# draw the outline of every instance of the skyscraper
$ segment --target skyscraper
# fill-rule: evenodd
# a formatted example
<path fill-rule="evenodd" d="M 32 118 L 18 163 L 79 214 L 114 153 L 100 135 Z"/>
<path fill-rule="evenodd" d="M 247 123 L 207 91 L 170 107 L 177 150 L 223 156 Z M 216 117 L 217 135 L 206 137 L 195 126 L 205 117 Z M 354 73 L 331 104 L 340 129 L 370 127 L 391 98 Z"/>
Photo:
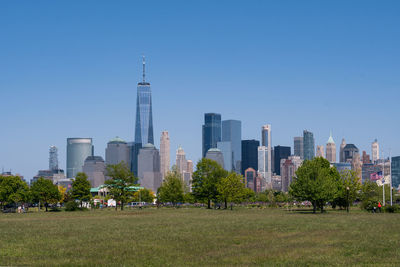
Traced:
<path fill-rule="evenodd" d="M 105 162 L 107 165 L 111 165 L 118 164 L 122 162 L 128 166 L 129 168 L 130 164 L 130 157 L 129 153 L 130 153 L 128 145 L 124 140 L 118 137 L 116 137 L 112 139 L 107 143 L 107 147 L 105 151 Z"/>
<path fill-rule="evenodd" d="M 270 148 L 269 150 L 268 147 L 264 146 L 259 146 L 258 149 L 258 174 L 262 177 L 263 181 L 263 185 L 272 187 L 271 181 L 272 175 L 272 168 Z"/>
<path fill-rule="evenodd" d="M 217 148 L 217 143 L 222 140 L 221 139 L 221 116 L 220 114 L 212 113 L 206 113 L 204 117 L 205 122 L 203 126 L 202 127 L 202 153 L 203 157 L 206 157 L 206 154 L 210 148 Z"/>
<path fill-rule="evenodd" d="M 183 176 L 183 173 L 187 171 L 187 167 L 188 167 L 185 153 L 181 146 L 178 147 L 176 154 L 176 166 L 180 174 Z"/>
<path fill-rule="evenodd" d="M 98 156 L 90 156 L 85 159 L 84 164 L 82 170 L 88 177 L 88 179 L 90 182 L 92 188 L 95 187 L 99 187 L 99 186 L 104 184 L 105 180 L 105 172 L 106 170 L 105 163 L 102 157 Z"/>
<path fill-rule="evenodd" d="M 252 169 L 258 170 L 258 148 L 260 144 L 261 143 L 257 140 L 252 139 L 254 140 L 243 140 L 242 143 L 242 174 L 244 175 L 245 170 L 249 168 L 254 168 Z"/>
<path fill-rule="evenodd" d="M 138 156 L 138 172 L 139 184 L 144 187 L 150 189 L 156 193 L 159 187 L 161 186 L 162 180 L 160 169 L 160 156 L 159 152 L 154 145 L 150 143 L 143 146 L 140 150 Z"/>
<path fill-rule="evenodd" d="M 135 144 L 142 144 L 142 146 L 149 143 L 154 145 L 153 132 L 152 104 L 152 99 L 151 92 L 150 83 L 146 82 L 145 77 L 145 59 L 143 56 L 143 78 L 142 82 L 139 82 L 137 88 L 137 102 L 136 113 L 135 136 Z"/>
<path fill-rule="evenodd" d="M 346 142 L 344 138 L 343 137 L 340 147 L 340 158 L 339 162 L 341 163 L 345 163 L 344 149 L 346 145 Z"/>
<path fill-rule="evenodd" d="M 58 151 L 57 147 L 53 146 L 51 146 L 49 150 L 49 170 L 53 170 L 51 171 L 57 170 L 59 169 L 58 164 Z"/>
<path fill-rule="evenodd" d="M 291 154 L 291 148 L 286 146 L 275 146 L 274 149 L 274 171 L 277 175 L 281 175 L 281 168 L 280 170 L 281 160 L 283 159 L 287 159 Z"/>
<path fill-rule="evenodd" d="M 241 121 L 237 120 L 226 120 L 222 121 L 222 142 L 230 142 L 231 144 L 232 155 L 231 158 L 232 170 L 238 173 L 242 172 L 241 171 L 241 141 L 242 137 L 241 132 Z M 227 160 L 224 154 L 224 161 L 226 161 Z"/>
<path fill-rule="evenodd" d="M 395 189 L 399 188 L 400 182 L 400 156 L 396 156 L 398 157 L 392 157 L 391 167 L 392 185 Z"/>
<path fill-rule="evenodd" d="M 270 147 L 272 146 L 271 141 L 271 125 L 269 124 L 262 126 L 262 141 L 261 146 Z"/>
<path fill-rule="evenodd" d="M 379 144 L 377 140 L 378 139 L 375 139 L 371 146 L 372 152 L 372 162 L 375 162 L 380 159 L 379 152 Z"/>
<path fill-rule="evenodd" d="M 93 151 L 92 138 L 67 138 L 67 178 L 74 178 L 78 172 L 82 172 L 82 168 L 87 157 L 93 156 Z"/>
<path fill-rule="evenodd" d="M 295 156 L 299 156 L 302 160 L 304 157 L 304 149 L 303 151 L 304 146 L 303 141 L 303 137 L 294 137 L 294 154 Z"/>
<path fill-rule="evenodd" d="M 336 161 L 336 145 L 332 137 L 332 134 L 330 134 L 330 136 L 327 142 L 326 147 L 326 159 L 331 163 L 335 163 Z"/>
<path fill-rule="evenodd" d="M 223 168 L 229 172 L 233 170 L 233 156 L 232 143 L 229 141 L 222 141 L 217 143 L 217 148 L 222 152 L 224 160 L 224 164 Z"/>
<path fill-rule="evenodd" d="M 316 155 L 318 157 L 323 157 L 323 158 L 325 157 L 324 152 L 324 147 L 321 145 L 322 146 L 318 145 L 317 144 L 317 148 Z"/>
<path fill-rule="evenodd" d="M 303 161 L 301 160 L 299 156 L 292 156 L 287 159 L 282 159 L 281 162 L 281 173 L 282 187 L 282 191 L 287 192 L 288 192 L 291 183 L 294 181 L 297 169 L 300 167 Z"/>
<path fill-rule="evenodd" d="M 168 173 L 170 166 L 170 140 L 169 136 L 168 131 L 164 131 L 161 133 L 160 142 L 160 161 L 162 178 L 164 179 L 165 175 Z"/>
<path fill-rule="evenodd" d="M 357 153 L 359 157 L 359 151 L 357 147 L 353 144 L 348 144 L 344 147 L 343 151 L 344 157 L 344 162 L 350 162 L 350 164 Z"/>
<path fill-rule="evenodd" d="M 256 179 L 257 175 L 256 171 L 252 168 L 249 168 L 245 170 L 244 175 L 245 179 L 245 183 L 246 187 L 252 189 L 254 191 L 256 191 L 255 184 L 256 186 Z"/>
<path fill-rule="evenodd" d="M 303 133 L 303 146 L 304 156 L 304 160 L 311 160 L 314 158 L 315 154 L 315 142 L 314 138 L 313 133 L 306 130 L 304 130 Z"/>
<path fill-rule="evenodd" d="M 218 149 L 216 148 L 212 148 L 208 150 L 206 154 L 206 158 L 216 161 L 222 168 L 224 165 L 224 160 L 222 152 Z"/>

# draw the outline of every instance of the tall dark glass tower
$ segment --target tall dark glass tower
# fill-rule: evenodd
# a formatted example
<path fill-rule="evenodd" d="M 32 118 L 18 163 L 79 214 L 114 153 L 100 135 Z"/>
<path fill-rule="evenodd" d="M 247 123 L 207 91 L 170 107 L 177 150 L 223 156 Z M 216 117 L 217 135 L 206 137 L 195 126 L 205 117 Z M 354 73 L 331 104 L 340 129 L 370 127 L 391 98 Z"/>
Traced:
<path fill-rule="evenodd" d="M 138 173 L 138 157 L 139 151 L 144 145 L 149 144 L 154 144 L 153 130 L 152 107 L 152 103 L 151 90 L 150 83 L 146 82 L 145 77 L 145 59 L 143 56 L 143 78 L 142 82 L 139 82 L 137 88 L 137 103 L 136 112 L 135 135 L 135 139 L 134 143 L 130 145 L 131 154 L 131 170 L 137 177 Z"/>
<path fill-rule="evenodd" d="M 400 156 L 396 156 L 398 157 L 392 157 L 391 167 L 392 185 L 396 190 L 399 187 L 400 183 Z"/>
<path fill-rule="evenodd" d="M 257 140 L 242 140 L 242 169 L 242 174 L 244 175 L 246 169 L 251 168 L 255 169 L 253 170 L 258 170 L 258 147 L 260 146 L 260 142 Z"/>
<path fill-rule="evenodd" d="M 203 159 L 206 155 L 207 151 L 211 148 L 217 148 L 217 143 L 221 141 L 221 116 L 220 114 L 212 113 L 206 113 L 205 116 L 205 123 L 202 128 L 202 151 Z"/>
<path fill-rule="evenodd" d="M 152 107 L 152 101 L 150 83 L 145 81 L 145 59 L 143 56 L 143 81 L 138 83 L 137 90 L 137 104 L 136 113 L 135 136 L 135 144 L 140 144 L 144 145 L 149 143 L 154 145 L 153 130 Z"/>
<path fill-rule="evenodd" d="M 291 147 L 283 146 L 275 146 L 274 149 L 274 160 L 275 158 L 274 166 L 274 170 L 277 175 L 281 175 L 281 160 L 284 159 L 288 159 L 288 158 L 291 154 Z"/>
<path fill-rule="evenodd" d="M 303 146 L 304 160 L 312 160 L 315 156 L 315 142 L 314 138 L 313 133 L 306 130 L 304 130 L 303 133 Z"/>

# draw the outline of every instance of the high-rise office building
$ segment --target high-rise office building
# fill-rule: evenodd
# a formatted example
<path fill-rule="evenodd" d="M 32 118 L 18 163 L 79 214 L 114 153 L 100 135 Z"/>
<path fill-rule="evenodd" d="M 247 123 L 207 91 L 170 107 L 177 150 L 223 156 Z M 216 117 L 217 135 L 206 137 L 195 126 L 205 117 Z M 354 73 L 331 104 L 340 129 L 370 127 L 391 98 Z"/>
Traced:
<path fill-rule="evenodd" d="M 304 156 L 304 160 L 311 160 L 314 158 L 315 154 L 315 142 L 314 138 L 313 133 L 306 130 L 304 130 L 303 133 L 303 146 Z"/>
<path fill-rule="evenodd" d="M 224 160 L 224 164 L 223 168 L 229 172 L 233 170 L 233 156 L 232 143 L 229 141 L 222 141 L 217 143 L 217 148 L 222 152 Z"/>
<path fill-rule="evenodd" d="M 362 163 L 365 164 L 371 164 L 370 154 L 369 156 L 366 152 L 367 151 L 363 151 L 362 154 Z"/>
<path fill-rule="evenodd" d="M 112 139 L 107 143 L 107 147 L 105 151 L 105 161 L 106 165 L 113 165 L 118 164 L 123 162 L 126 166 L 130 167 L 130 151 L 127 142 L 126 142 L 122 139 L 118 137 L 116 137 Z"/>
<path fill-rule="evenodd" d="M 280 168 L 281 164 L 280 164 L 282 159 L 288 159 L 289 156 L 291 156 L 291 148 L 286 146 L 275 146 L 274 149 L 274 171 L 277 175 L 281 175 L 281 171 Z"/>
<path fill-rule="evenodd" d="M 93 156 L 93 151 L 94 149 L 92 143 L 92 138 L 67 138 L 67 178 L 74 178 L 78 172 L 82 172 L 82 168 L 87 157 Z"/>
<path fill-rule="evenodd" d="M 361 185 L 362 181 L 362 162 L 359 153 L 355 153 L 351 161 L 352 170 L 353 170 L 359 179 L 359 182 Z"/>
<path fill-rule="evenodd" d="M 262 126 L 261 135 L 262 135 L 262 139 L 261 146 L 270 147 L 272 147 L 271 134 L 271 125 L 269 124 Z"/>
<path fill-rule="evenodd" d="M 331 163 L 335 163 L 336 161 L 336 145 L 334 141 L 331 133 L 326 145 L 326 159 Z"/>
<path fill-rule="evenodd" d="M 303 137 L 294 137 L 294 154 L 295 156 L 299 156 L 302 160 L 304 157 L 304 149 L 303 151 L 304 146 L 303 141 Z"/>
<path fill-rule="evenodd" d="M 216 161 L 222 168 L 224 165 L 224 158 L 222 153 L 219 149 L 215 148 L 212 148 L 207 151 L 206 156 L 207 159 L 210 159 Z"/>
<path fill-rule="evenodd" d="M 263 184 L 267 187 L 272 187 L 271 181 L 272 177 L 272 171 L 271 152 L 269 148 L 264 146 L 259 146 L 258 149 L 258 173 L 263 179 Z"/>
<path fill-rule="evenodd" d="M 252 168 L 247 168 L 244 173 L 245 183 L 246 187 L 252 189 L 254 191 L 256 191 L 255 184 L 256 186 L 256 182 L 257 172 Z"/>
<path fill-rule="evenodd" d="M 150 189 L 155 193 L 156 193 L 162 182 L 162 178 L 160 170 L 160 155 L 158 151 L 153 144 L 148 143 L 141 148 L 138 155 L 138 172 L 139 184 L 143 187 Z"/>
<path fill-rule="evenodd" d="M 372 154 L 372 162 L 375 162 L 380 159 L 379 152 L 379 144 L 377 140 L 378 139 L 375 139 L 371 146 Z"/>
<path fill-rule="evenodd" d="M 137 88 L 137 102 L 136 113 L 135 136 L 135 143 L 144 145 L 149 143 L 154 145 L 153 132 L 152 104 L 152 97 L 150 83 L 146 82 L 145 77 L 145 60 L 143 56 L 143 78 L 142 82 L 139 82 Z"/>
<path fill-rule="evenodd" d="M 176 153 L 176 166 L 180 174 L 183 176 L 183 173 L 187 171 L 187 166 L 188 168 L 186 157 L 186 155 L 184 151 L 180 145 Z"/>
<path fill-rule="evenodd" d="M 325 157 L 324 152 L 324 146 L 320 145 L 317 145 L 316 154 L 317 157 L 323 157 L 323 158 Z"/>
<path fill-rule="evenodd" d="M 288 192 L 291 183 L 294 181 L 296 174 L 297 169 L 301 166 L 302 162 L 303 162 L 299 156 L 291 156 L 287 159 L 282 159 L 281 162 L 281 173 L 282 187 L 282 191 L 287 192 Z"/>
<path fill-rule="evenodd" d="M 92 188 L 97 187 L 104 184 L 105 182 L 105 178 L 106 166 L 104 161 L 102 157 L 98 156 L 90 156 L 85 159 L 85 161 L 83 167 L 83 171 L 87 176 Z"/>
<path fill-rule="evenodd" d="M 345 160 L 344 149 L 346 145 L 346 142 L 344 138 L 343 137 L 340 147 L 340 158 L 339 162 L 341 163 L 345 163 L 346 162 Z"/>
<path fill-rule="evenodd" d="M 356 154 L 359 154 L 359 151 L 357 147 L 353 144 L 347 144 L 343 149 L 344 158 L 344 162 L 350 162 L 350 164 L 352 160 Z"/>
<path fill-rule="evenodd" d="M 242 174 L 244 175 L 245 170 L 249 168 L 254 168 L 252 169 L 258 170 L 258 147 L 260 146 L 260 142 L 257 140 L 252 139 L 254 140 L 243 140 L 242 143 Z"/>
<path fill-rule="evenodd" d="M 391 165 L 391 169 L 392 183 L 393 188 L 398 189 L 400 185 L 400 156 L 396 156 L 398 157 L 392 157 Z"/>
<path fill-rule="evenodd" d="M 160 142 L 160 157 L 161 171 L 162 177 L 164 180 L 165 175 L 168 173 L 170 166 L 170 140 L 169 136 L 168 131 L 164 131 L 161 133 Z"/>
<path fill-rule="evenodd" d="M 58 164 L 58 151 L 57 147 L 53 146 L 51 146 L 49 150 L 49 170 L 53 170 L 51 171 L 57 170 L 59 169 Z"/>
<path fill-rule="evenodd" d="M 203 157 L 206 157 L 206 154 L 210 148 L 217 148 L 217 143 L 221 141 L 221 116 L 220 114 L 212 113 L 206 113 L 204 117 L 204 121 L 205 121 L 204 125 L 202 127 L 202 153 Z"/>
<path fill-rule="evenodd" d="M 242 137 L 241 130 L 241 121 L 237 120 L 225 120 L 223 121 L 222 122 L 222 142 L 230 142 L 231 144 L 232 155 L 231 158 L 232 166 L 231 170 L 236 171 L 234 172 L 240 173 L 241 171 L 241 153 L 242 155 L 241 146 L 241 141 Z M 224 161 L 227 161 L 227 159 L 224 154 Z"/>

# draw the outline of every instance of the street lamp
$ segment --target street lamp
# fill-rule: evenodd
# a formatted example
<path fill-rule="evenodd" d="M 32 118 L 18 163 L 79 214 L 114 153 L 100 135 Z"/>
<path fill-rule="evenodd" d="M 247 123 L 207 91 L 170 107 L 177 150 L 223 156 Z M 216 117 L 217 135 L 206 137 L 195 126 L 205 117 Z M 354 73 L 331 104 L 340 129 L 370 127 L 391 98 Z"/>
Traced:
<path fill-rule="evenodd" d="M 347 187 L 346 186 L 347 198 L 347 213 L 349 213 L 349 189 L 351 188 Z"/>

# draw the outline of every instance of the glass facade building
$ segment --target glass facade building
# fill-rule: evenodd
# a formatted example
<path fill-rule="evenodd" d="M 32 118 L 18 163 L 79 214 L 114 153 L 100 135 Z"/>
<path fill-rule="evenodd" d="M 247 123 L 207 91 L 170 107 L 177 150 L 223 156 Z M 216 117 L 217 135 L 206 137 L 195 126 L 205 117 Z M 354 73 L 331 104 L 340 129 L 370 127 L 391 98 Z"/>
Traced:
<path fill-rule="evenodd" d="M 241 128 L 241 121 L 237 120 L 225 120 L 223 121 L 222 122 L 222 142 L 230 142 L 231 144 L 232 155 L 230 160 L 232 165 L 231 171 L 232 170 L 236 172 L 239 173 L 241 172 L 241 158 L 242 152 L 241 143 L 242 139 Z M 224 158 L 225 162 L 229 160 L 226 157 L 224 153 Z"/>
<path fill-rule="evenodd" d="M 150 143 L 150 144 L 154 144 L 153 130 L 152 107 L 152 101 L 150 83 L 145 82 L 139 83 L 137 89 L 137 106 L 136 113 L 135 136 L 135 144 L 141 143 L 143 145 Z"/>
<path fill-rule="evenodd" d="M 306 130 L 304 130 L 303 133 L 303 146 L 304 160 L 312 160 L 315 156 L 315 142 L 314 138 L 313 133 Z"/>
<path fill-rule="evenodd" d="M 291 154 L 291 147 L 281 146 L 275 146 L 274 149 L 274 171 L 277 175 L 281 175 L 280 166 L 281 168 L 281 160 L 284 159 L 288 159 Z"/>
<path fill-rule="evenodd" d="M 242 172 L 243 176 L 245 174 L 245 170 L 249 168 L 253 168 L 254 170 L 258 170 L 258 147 L 260 146 L 260 142 L 257 140 L 243 140 L 242 143 Z"/>
<path fill-rule="evenodd" d="M 93 156 L 93 151 L 92 138 L 68 138 L 67 141 L 67 178 L 74 178 L 78 172 L 82 172 L 83 165 L 87 157 Z"/>
<path fill-rule="evenodd" d="M 205 122 L 202 128 L 202 153 L 203 157 L 206 157 L 206 154 L 210 148 L 217 148 L 217 143 L 221 141 L 221 116 L 220 114 L 212 113 L 206 113 L 204 117 Z"/>
<path fill-rule="evenodd" d="M 303 147 L 304 149 L 303 141 L 303 137 L 294 137 L 294 156 L 299 156 L 302 160 L 304 157 L 304 152 Z"/>
<path fill-rule="evenodd" d="M 392 183 L 393 188 L 397 189 L 399 187 L 400 183 L 400 156 L 396 156 L 398 157 L 392 157 L 391 169 Z"/>

